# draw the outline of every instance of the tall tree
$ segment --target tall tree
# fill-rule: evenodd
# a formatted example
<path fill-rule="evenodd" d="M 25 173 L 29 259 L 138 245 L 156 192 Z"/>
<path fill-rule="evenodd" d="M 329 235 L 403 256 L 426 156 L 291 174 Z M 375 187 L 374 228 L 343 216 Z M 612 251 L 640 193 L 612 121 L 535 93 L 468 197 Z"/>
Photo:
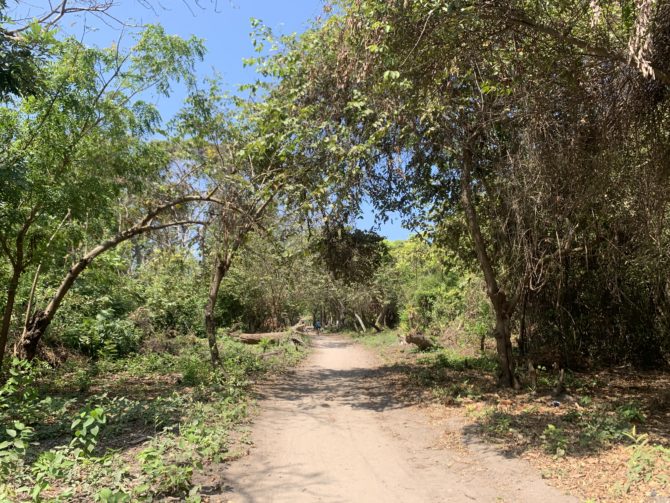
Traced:
<path fill-rule="evenodd" d="M 260 120 L 260 116 L 268 111 L 266 106 L 224 96 L 217 82 L 211 79 L 205 90 L 194 90 L 175 123 L 177 135 L 177 159 L 202 173 L 204 183 L 217 187 L 216 202 L 209 209 L 208 238 L 202 241 L 204 247 L 201 251 L 211 266 L 211 276 L 207 303 L 204 309 L 204 322 L 210 349 L 211 363 L 216 366 L 220 361 L 216 337 L 217 325 L 215 314 L 221 284 L 238 252 L 250 233 L 263 228 L 267 211 L 272 207 L 278 193 L 286 184 L 288 170 L 279 154 L 281 147 L 281 131 L 271 131 L 271 121 Z"/>
<path fill-rule="evenodd" d="M 190 78 L 193 62 L 203 54 L 203 45 L 197 38 L 186 41 L 166 34 L 159 27 L 149 27 L 144 30 L 131 50 L 124 52 L 118 47 L 100 50 L 88 48 L 71 39 L 56 43 L 45 73 L 48 77 L 39 96 L 23 98 L 17 105 L 0 110 L 0 117 L 3 145 L 0 149 L 0 163 L 3 169 L 0 180 L 1 214 L 4 224 L 0 232 L 1 255 L 10 268 L 0 336 L 0 358 L 4 353 L 12 317 L 17 287 L 28 268 L 39 265 L 42 271 L 55 264 L 64 253 L 87 255 L 89 239 L 107 234 L 123 234 L 116 210 L 119 198 L 141 194 L 156 194 L 156 188 L 166 174 L 168 157 L 160 144 L 149 140 L 161 118 L 155 108 L 141 99 L 141 95 L 151 90 L 167 95 L 172 79 Z M 28 320 L 35 317 L 29 312 Z M 128 209 L 131 218 L 134 210 Z"/>
<path fill-rule="evenodd" d="M 293 90 L 303 121 L 313 120 L 313 141 L 304 143 L 305 152 L 311 152 L 318 138 L 345 165 L 368 178 L 359 177 L 381 210 L 401 210 L 408 220 L 432 233 L 439 242 L 448 243 L 453 222 L 463 222 L 469 252 L 479 264 L 496 317 L 495 329 L 502 384 L 515 385 L 511 339 L 520 298 L 537 297 L 548 276 L 558 271 L 559 300 L 551 309 L 577 329 L 566 309 L 578 309 L 575 292 L 567 293 L 564 280 L 576 281 L 566 258 L 585 272 L 593 267 L 593 249 L 614 256 L 603 243 L 613 242 L 605 224 L 595 228 L 587 217 L 595 202 L 603 222 L 622 222 L 617 211 L 603 204 L 614 197 L 621 206 L 644 204 L 632 179 L 625 194 L 616 192 L 615 178 L 621 180 L 623 164 L 612 160 L 641 156 L 648 183 L 661 183 L 664 166 L 660 152 L 667 150 L 666 68 L 668 11 L 660 2 L 634 2 L 564 2 L 548 8 L 544 2 L 444 1 L 386 2 L 366 1 L 341 2 L 339 11 L 276 57 L 287 68 L 282 85 Z M 644 227 L 657 229 L 667 209 L 667 198 L 659 195 L 646 214 Z M 628 223 L 625 235 L 635 236 L 639 251 L 666 238 L 639 235 L 639 226 Z M 649 305 L 661 306 L 657 322 L 667 319 L 667 298 L 659 293 Z M 665 279 L 645 275 L 644 288 L 658 292 Z M 621 256 L 614 268 L 625 271 L 629 262 Z M 655 263 L 665 263 L 666 253 L 652 258 Z M 625 303 L 619 286 L 611 290 Z M 300 65 L 289 64 L 300 53 Z M 579 217 L 568 214 L 579 207 Z M 627 253 L 638 254 L 631 245 Z"/>

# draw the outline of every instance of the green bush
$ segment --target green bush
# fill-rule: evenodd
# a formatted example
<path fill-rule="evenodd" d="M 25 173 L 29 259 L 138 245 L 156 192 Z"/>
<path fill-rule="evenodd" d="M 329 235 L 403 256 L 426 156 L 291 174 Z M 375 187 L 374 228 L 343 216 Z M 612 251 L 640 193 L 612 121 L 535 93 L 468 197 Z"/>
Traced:
<path fill-rule="evenodd" d="M 542 442 L 546 452 L 556 455 L 557 457 L 561 457 L 565 455 L 567 451 L 568 441 L 565 432 L 559 427 L 549 423 L 541 436 Z"/>

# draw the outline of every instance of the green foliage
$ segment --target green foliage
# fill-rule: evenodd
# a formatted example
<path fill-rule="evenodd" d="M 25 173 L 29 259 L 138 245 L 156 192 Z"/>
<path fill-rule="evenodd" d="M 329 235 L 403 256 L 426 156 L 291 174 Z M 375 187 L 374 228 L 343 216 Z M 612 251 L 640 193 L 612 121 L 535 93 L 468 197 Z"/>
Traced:
<path fill-rule="evenodd" d="M 61 394 L 72 390 L 76 372 L 66 367 L 51 371 L 63 375 L 57 380 L 51 374 L 41 375 L 34 366 L 17 362 L 13 371 L 13 380 L 0 392 L 3 429 L 0 433 L 0 474 L 3 478 L 0 494 L 10 500 L 50 498 L 79 498 L 94 501 L 133 501 L 175 497 L 190 501 L 200 501 L 199 487 L 193 483 L 193 476 L 205 463 L 221 463 L 236 453 L 232 450 L 231 431 L 246 417 L 250 377 L 266 372 L 282 369 L 297 362 L 304 354 L 291 344 L 280 344 L 272 357 L 263 357 L 260 348 L 247 346 L 232 340 L 221 341 L 221 367 L 213 369 L 209 363 L 207 346 L 203 340 L 184 336 L 179 339 L 177 354 L 133 354 L 113 360 L 100 360 L 83 369 L 88 376 L 92 387 L 107 389 L 103 394 L 84 394 L 72 399 L 64 399 Z M 124 455 L 117 445 L 133 445 L 133 435 L 150 435 L 143 444 L 139 457 Z M 9 406 L 26 397 L 33 407 L 22 409 L 22 418 Z M 159 396 L 143 391 L 142 383 L 159 382 Z M 51 396 L 50 401 L 41 397 L 45 393 Z M 176 383 L 175 374 L 183 377 Z"/>
<path fill-rule="evenodd" d="M 450 254 L 442 254 L 438 248 L 431 246 L 415 237 L 405 241 L 392 243 L 391 251 L 394 285 L 399 294 L 400 319 L 405 330 L 415 329 L 439 336 L 449 329 L 455 327 L 455 331 L 463 333 L 466 337 L 465 344 L 474 345 L 473 339 L 479 339 L 488 335 L 493 325 L 491 306 L 480 280 L 458 259 Z"/>
<path fill-rule="evenodd" d="M 493 373 L 497 368 L 497 361 L 489 355 L 483 355 L 476 357 L 470 357 L 462 355 L 452 349 L 446 349 L 439 349 L 421 356 L 417 361 L 420 365 L 412 374 L 412 378 L 416 380 L 418 384 L 425 386 L 431 386 L 441 383 L 444 379 L 445 371 L 450 371 L 461 372 L 465 370 L 477 370 L 483 372 Z"/>
<path fill-rule="evenodd" d="M 525 351 L 538 353 L 550 347 L 573 361 L 583 357 L 661 367 L 668 356 L 670 309 L 665 287 L 670 257 L 668 253 L 666 151 L 668 124 L 668 98 L 663 92 L 670 79 L 659 65 L 670 53 L 642 56 L 644 43 L 663 36 L 669 24 L 665 8 L 652 8 L 646 15 L 631 2 L 604 1 L 587 8 L 576 0 L 544 6 L 536 2 L 390 2 L 368 0 L 343 3 L 299 38 L 279 42 L 266 27 L 258 27 L 257 37 L 280 44 L 280 51 L 255 61 L 263 75 L 279 79 L 279 85 L 267 94 L 275 109 L 283 102 L 298 103 L 297 117 L 303 127 L 295 141 L 302 155 L 318 164 L 337 204 L 355 213 L 356 204 L 347 202 L 364 192 L 381 212 L 396 212 L 444 255 L 452 255 L 465 265 L 458 271 L 485 271 L 491 295 L 499 290 L 511 301 L 522 286 L 522 302 L 513 302 L 512 319 L 513 332 L 526 325 Z M 411 313 L 420 326 L 435 324 L 435 309 L 447 295 L 427 283 L 414 282 L 417 297 L 404 303 L 407 324 Z M 474 303 L 466 330 L 476 336 L 486 335 L 490 313 L 484 304 Z M 650 28 L 642 42 L 631 33 L 640 25 Z M 639 49 L 638 56 L 622 64 L 621 56 Z M 632 208 L 649 208 L 649 199 L 655 200 L 654 211 L 636 211 Z M 322 208 L 331 203 L 315 197 Z M 606 94 L 591 92 L 606 87 Z"/>
<path fill-rule="evenodd" d="M 171 463 L 166 460 L 172 445 L 168 438 L 166 440 L 153 446 L 147 448 L 139 453 L 138 457 L 141 463 L 142 469 L 147 478 L 148 483 L 154 488 L 157 494 L 182 494 L 191 488 L 191 479 L 194 469 L 200 466 L 191 464 L 195 461 L 192 457 L 180 460 L 180 464 Z"/>
<path fill-rule="evenodd" d="M 553 454 L 558 457 L 564 457 L 567 451 L 567 437 L 560 427 L 558 427 L 552 424 L 548 424 L 541 436 L 544 447 L 546 452 Z"/>
<path fill-rule="evenodd" d="M 645 413 L 641 410 L 640 405 L 634 402 L 630 402 L 625 404 L 624 404 L 617 408 L 617 414 L 620 420 L 624 422 L 633 423 L 643 423 L 646 419 Z"/>
<path fill-rule="evenodd" d="M 187 386 L 196 386 L 204 384 L 210 384 L 212 379 L 212 371 L 207 365 L 203 365 L 203 361 L 199 358 L 193 357 L 186 359 L 182 359 L 179 366 L 182 373 L 182 383 Z"/>
<path fill-rule="evenodd" d="M 91 455 L 96 447 L 101 427 L 105 425 L 107 421 L 104 409 L 99 407 L 84 409 L 72 423 L 71 428 L 73 436 L 70 446 L 84 455 Z"/>
<path fill-rule="evenodd" d="M 39 399 L 35 386 L 35 381 L 44 370 L 44 367 L 37 363 L 31 363 L 17 358 L 13 358 L 10 367 L 7 372 L 8 376 L 0 388 L 0 418 L 4 419 L 14 414 L 21 415 L 27 415 L 33 412 Z"/>
<path fill-rule="evenodd" d="M 18 421 L 14 421 L 11 425 L 5 428 L 0 439 L 0 474 L 3 478 L 7 477 L 13 472 L 22 468 L 23 463 L 30 440 L 34 433 L 34 429 Z"/>
<path fill-rule="evenodd" d="M 631 452 L 630 458 L 627 463 L 626 480 L 622 488 L 622 493 L 628 493 L 633 486 L 642 482 L 649 482 L 654 478 L 664 486 L 666 486 L 670 483 L 667 473 L 667 468 L 670 468 L 670 449 L 661 445 L 650 445 L 648 434 L 638 434 L 635 427 L 625 434 L 633 443 L 629 448 Z"/>
<path fill-rule="evenodd" d="M 157 250 L 152 253 L 139 272 L 139 283 L 140 295 L 143 301 L 142 307 L 145 311 L 144 315 L 150 323 L 151 331 L 159 333 L 203 334 L 202 310 L 206 291 L 203 287 L 202 272 L 194 257 L 186 251 Z"/>
<path fill-rule="evenodd" d="M 131 501 L 131 496 L 123 490 L 113 490 L 109 488 L 104 488 L 97 492 L 94 500 L 103 503 L 125 503 Z"/>
<path fill-rule="evenodd" d="M 110 309 L 98 311 L 94 318 L 86 318 L 80 319 L 78 324 L 73 326 L 62 334 L 64 342 L 71 347 L 79 350 L 85 354 L 109 357 L 116 357 L 138 350 L 141 334 L 131 320 L 119 320 Z"/>
<path fill-rule="evenodd" d="M 342 226 L 334 228 L 329 226 L 324 228 L 323 235 L 313 241 L 313 248 L 324 263 L 326 270 L 330 272 L 336 280 L 340 280 L 346 283 L 364 283 L 369 281 L 383 264 L 388 261 L 388 249 L 383 237 L 373 232 L 368 232 L 357 229 L 348 229 Z"/>

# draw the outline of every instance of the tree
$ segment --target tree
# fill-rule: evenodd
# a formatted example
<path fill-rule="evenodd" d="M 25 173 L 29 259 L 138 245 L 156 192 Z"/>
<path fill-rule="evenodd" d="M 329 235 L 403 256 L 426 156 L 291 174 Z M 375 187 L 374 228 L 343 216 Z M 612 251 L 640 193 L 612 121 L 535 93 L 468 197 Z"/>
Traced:
<path fill-rule="evenodd" d="M 31 360 L 35 357 L 38 345 L 45 332 L 51 323 L 63 300 L 83 271 L 100 255 L 114 248 L 119 244 L 146 233 L 153 232 L 171 227 L 205 223 L 191 218 L 157 222 L 158 218 L 170 210 L 191 202 L 201 202 L 211 200 L 212 194 L 205 195 L 190 195 L 179 197 L 150 210 L 139 222 L 100 243 L 73 264 L 63 278 L 60 284 L 44 309 L 38 309 L 27 317 L 23 332 L 15 347 L 15 354 L 22 359 Z"/>
<path fill-rule="evenodd" d="M 193 61 L 204 54 L 202 44 L 196 39 L 186 41 L 167 35 L 159 27 L 148 27 L 140 36 L 131 51 L 123 52 L 117 47 L 101 50 L 88 48 L 71 39 L 56 44 L 46 72 L 48 78 L 40 95 L 23 99 L 17 106 L 0 110 L 3 139 L 0 161 L 3 167 L 0 187 L 2 220 L 5 224 L 0 232 L 0 243 L 3 257 L 10 269 L 0 337 L 0 358 L 4 352 L 13 314 L 16 291 L 24 273 L 33 265 L 39 271 L 56 264 L 58 257 L 66 253 L 88 257 L 84 267 L 99 253 L 110 248 L 108 241 L 92 256 L 84 250 L 93 235 L 116 234 L 112 241 L 126 239 L 117 211 L 117 200 L 145 193 L 149 198 L 166 175 L 168 157 L 160 144 L 149 140 L 160 119 L 154 107 L 141 100 L 140 95 L 151 89 L 167 95 L 172 79 L 190 78 Z M 141 224 L 142 203 L 136 202 L 123 211 L 130 218 L 138 214 L 139 228 L 145 229 L 151 220 Z M 36 333 L 33 327 L 48 325 L 60 302 L 56 301 L 40 324 L 29 323 L 23 333 Z M 37 319 L 29 312 L 25 320 Z M 73 274 L 73 281 L 81 270 Z"/>
<path fill-rule="evenodd" d="M 660 4 L 652 9 L 631 3 L 599 2 L 606 20 L 573 1 L 547 9 L 537 2 L 371 2 L 342 2 L 341 10 L 287 49 L 278 59 L 303 55 L 301 64 L 286 73 L 282 86 L 295 90 L 304 123 L 310 118 L 319 138 L 339 160 L 353 170 L 381 210 L 400 210 L 417 228 L 424 228 L 439 244 L 457 240 L 457 250 L 475 257 L 486 282 L 488 295 L 496 316 L 496 336 L 502 384 L 515 385 L 511 335 L 530 301 L 537 299 L 549 273 L 558 280 L 561 331 L 577 328 L 566 301 L 576 310 L 578 291 L 566 292 L 565 278 L 576 279 L 566 258 L 590 275 L 589 255 L 599 249 L 610 258 L 615 250 L 605 251 L 612 237 L 605 222 L 621 222 L 621 216 L 604 202 L 616 198 L 620 207 L 644 205 L 633 179 L 625 196 L 616 190 L 615 178 L 621 180 L 623 164 L 636 165 L 630 156 L 640 156 L 648 185 L 664 170 L 660 152 L 668 147 L 648 139 L 664 137 L 667 102 L 664 98 L 667 11 Z M 656 237 L 649 240 L 637 232 L 640 226 L 624 224 L 642 250 L 660 239 L 660 216 L 667 213 L 667 198 L 659 195 L 643 226 L 652 226 Z M 595 200 L 604 225 L 594 227 L 588 219 Z M 454 221 L 468 230 L 464 238 L 449 240 Z M 656 321 L 667 319 L 667 300 L 661 295 L 648 305 L 664 305 Z M 644 290 L 657 291 L 663 279 L 646 276 Z M 665 257 L 644 252 L 645 259 L 664 264 Z M 622 256 L 612 270 L 625 271 L 629 263 Z M 626 56 L 631 47 L 640 49 L 632 61 Z M 616 111 L 624 102 L 627 112 L 622 116 Z M 313 151 L 314 143 L 305 141 L 305 151 Z M 568 213 L 579 207 L 579 218 Z M 342 186 L 342 177 L 330 180 Z M 601 290 L 607 280 L 599 276 Z"/>
<path fill-rule="evenodd" d="M 18 98 L 38 94 L 43 84 L 43 73 L 39 68 L 48 59 L 50 50 L 55 41 L 54 31 L 63 18 L 73 14 L 92 13 L 100 15 L 107 15 L 109 9 L 113 6 L 113 2 L 107 0 L 79 2 L 71 0 L 63 0 L 55 4 L 49 2 L 49 6 L 35 16 L 28 18 L 13 18 L 6 14 L 7 8 L 7 0 L 0 0 L 0 102 L 4 102 L 14 97 Z"/>
<path fill-rule="evenodd" d="M 210 259 L 212 269 L 207 303 L 204 310 L 205 329 L 209 343 L 212 365 L 219 364 L 219 353 L 216 338 L 217 325 L 215 314 L 221 283 L 231 266 L 233 260 L 251 232 L 262 229 L 266 213 L 272 206 L 279 191 L 285 186 L 287 169 L 277 152 L 281 149 L 281 138 L 278 131 L 268 131 L 266 122 L 258 117 L 268 109 L 262 106 L 260 110 L 253 103 L 240 100 L 231 101 L 223 95 L 216 81 L 210 81 L 207 90 L 195 90 L 187 101 L 187 105 L 179 115 L 176 125 L 178 135 L 176 159 L 194 167 L 208 178 L 208 182 L 217 187 L 217 202 L 209 209 L 208 239 L 202 241 L 205 246 L 201 253 Z M 272 134 L 279 136 L 279 140 L 272 138 Z M 236 106 L 234 113 L 231 104 Z"/>

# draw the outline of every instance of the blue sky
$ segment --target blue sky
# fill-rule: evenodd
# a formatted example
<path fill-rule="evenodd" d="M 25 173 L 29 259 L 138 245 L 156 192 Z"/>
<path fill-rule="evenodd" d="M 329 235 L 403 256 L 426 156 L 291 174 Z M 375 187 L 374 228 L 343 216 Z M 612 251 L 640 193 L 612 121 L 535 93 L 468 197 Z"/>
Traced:
<path fill-rule="evenodd" d="M 253 68 L 244 68 L 241 59 L 255 55 L 249 34 L 251 30 L 250 18 L 259 18 L 277 33 L 287 34 L 303 32 L 309 25 L 310 21 L 322 13 L 323 0 L 199 0 L 202 9 L 196 4 L 196 0 L 118 0 L 110 12 L 116 19 L 135 25 L 161 23 L 169 33 L 187 37 L 194 35 L 205 40 L 208 52 L 203 62 L 198 65 L 198 73 L 201 78 L 217 72 L 232 93 L 241 84 L 255 80 Z M 107 46 L 117 41 L 122 34 L 121 25 L 110 20 L 104 22 L 89 15 L 85 18 L 77 16 L 65 19 L 61 26 L 63 32 L 79 37 L 85 32 L 84 40 L 89 44 Z M 170 99 L 160 99 L 157 103 L 163 117 L 167 119 L 177 111 L 185 95 L 185 90 L 177 88 Z M 404 239 L 409 235 L 396 218 L 394 222 L 383 225 L 377 231 L 391 239 Z M 374 223 L 374 214 L 369 205 L 365 205 L 364 215 L 357 225 L 368 230 Z M 132 39 L 126 30 L 120 42 L 129 44 Z M 39 6 L 45 4 L 44 0 L 24 3 Z M 35 9 L 30 15 L 37 15 L 40 11 Z M 154 5 L 153 9 L 145 7 L 147 3 Z"/>

